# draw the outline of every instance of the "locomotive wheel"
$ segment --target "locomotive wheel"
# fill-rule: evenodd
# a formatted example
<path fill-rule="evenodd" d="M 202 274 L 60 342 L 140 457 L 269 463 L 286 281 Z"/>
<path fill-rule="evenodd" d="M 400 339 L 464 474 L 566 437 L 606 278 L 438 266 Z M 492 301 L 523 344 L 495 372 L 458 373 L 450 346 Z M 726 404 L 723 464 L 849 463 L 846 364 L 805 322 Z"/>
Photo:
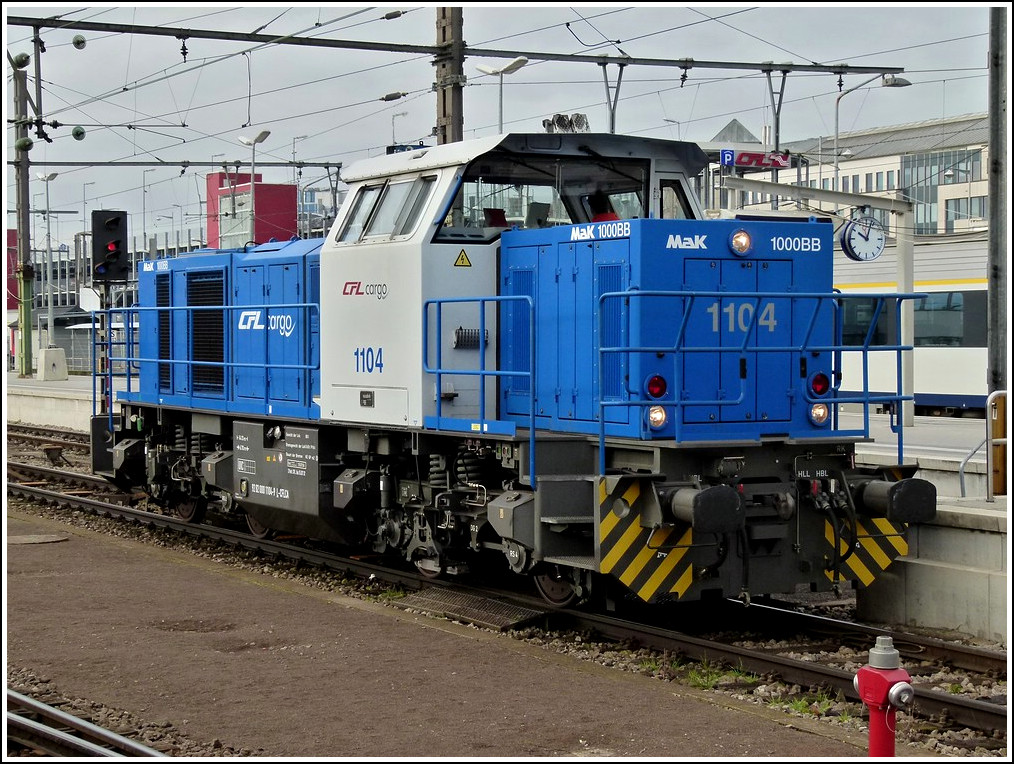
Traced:
<path fill-rule="evenodd" d="M 261 523 L 248 513 L 245 513 L 246 524 L 250 534 L 259 539 L 268 539 L 273 535 L 274 531 Z"/>
<path fill-rule="evenodd" d="M 173 506 L 173 510 L 176 516 L 185 522 L 190 523 L 198 523 L 203 520 L 206 508 L 206 504 L 201 497 L 186 496 Z"/>
<path fill-rule="evenodd" d="M 535 586 L 539 593 L 551 606 L 559 608 L 567 607 L 576 602 L 580 594 L 571 576 L 571 575 L 554 566 L 550 568 L 540 568 L 532 574 Z"/>

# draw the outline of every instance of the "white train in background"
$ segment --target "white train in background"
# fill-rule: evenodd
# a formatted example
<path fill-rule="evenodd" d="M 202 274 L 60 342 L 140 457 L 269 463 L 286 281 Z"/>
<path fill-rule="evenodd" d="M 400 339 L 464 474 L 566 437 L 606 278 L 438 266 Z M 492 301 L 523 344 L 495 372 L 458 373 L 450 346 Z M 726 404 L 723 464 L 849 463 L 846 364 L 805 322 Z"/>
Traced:
<path fill-rule="evenodd" d="M 914 247 L 914 292 L 928 294 L 914 305 L 914 405 L 916 415 L 953 416 L 984 416 L 988 390 L 987 325 L 987 232 L 916 237 Z M 844 292 L 875 293 L 897 291 L 897 260 L 895 243 L 890 241 L 883 255 L 875 261 L 854 262 L 836 253 L 835 288 Z M 891 353 L 870 353 L 870 392 L 892 392 L 895 381 L 895 355 Z M 862 380 L 861 360 L 854 354 L 843 362 L 843 392 L 855 391 L 855 380 Z M 894 309 L 887 305 L 881 314 L 877 337 L 898 336 L 893 333 Z M 861 305 L 851 304 L 850 311 L 862 311 Z"/>

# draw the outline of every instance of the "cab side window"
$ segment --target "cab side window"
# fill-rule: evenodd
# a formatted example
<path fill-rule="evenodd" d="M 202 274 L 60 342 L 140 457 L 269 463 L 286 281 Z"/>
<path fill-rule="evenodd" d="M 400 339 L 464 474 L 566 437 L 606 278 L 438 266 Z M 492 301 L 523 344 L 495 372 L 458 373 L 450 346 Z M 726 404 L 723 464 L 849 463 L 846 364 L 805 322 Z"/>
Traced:
<path fill-rule="evenodd" d="M 435 176 L 394 180 L 383 184 L 365 186 L 359 189 L 346 223 L 338 237 L 339 242 L 350 243 L 367 239 L 389 239 L 410 234 L 418 222 L 429 198 L 435 182 Z"/>
<path fill-rule="evenodd" d="M 661 200 L 661 217 L 665 219 L 694 219 L 693 209 L 684 186 L 678 180 L 664 180 L 660 182 Z"/>

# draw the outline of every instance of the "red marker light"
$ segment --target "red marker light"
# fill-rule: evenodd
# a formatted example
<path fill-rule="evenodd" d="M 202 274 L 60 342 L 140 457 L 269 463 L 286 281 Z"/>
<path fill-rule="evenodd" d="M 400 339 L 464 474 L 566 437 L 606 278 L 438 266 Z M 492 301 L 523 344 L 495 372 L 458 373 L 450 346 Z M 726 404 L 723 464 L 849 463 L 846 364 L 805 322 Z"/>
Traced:
<path fill-rule="evenodd" d="M 658 399 L 665 395 L 667 388 L 667 383 L 664 377 L 657 375 L 653 375 L 648 381 L 646 387 L 648 394 L 653 398 Z"/>

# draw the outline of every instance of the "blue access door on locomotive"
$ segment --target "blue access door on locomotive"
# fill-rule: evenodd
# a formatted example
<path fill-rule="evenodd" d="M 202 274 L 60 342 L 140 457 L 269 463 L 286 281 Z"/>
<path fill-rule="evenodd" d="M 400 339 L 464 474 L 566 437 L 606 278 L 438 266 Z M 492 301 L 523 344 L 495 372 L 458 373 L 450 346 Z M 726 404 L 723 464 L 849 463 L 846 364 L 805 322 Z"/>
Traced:
<path fill-rule="evenodd" d="M 821 371 L 830 379 L 833 323 L 831 294 L 832 226 L 826 218 L 786 221 L 679 221 L 648 219 L 504 232 L 502 239 L 502 267 L 506 294 L 531 296 L 535 306 L 535 396 L 530 396 L 527 376 L 506 376 L 503 395 L 506 415 L 521 425 L 533 415 L 538 428 L 575 432 L 598 432 L 602 420 L 608 435 L 686 439 L 755 438 L 770 434 L 814 435 L 806 404 L 808 376 Z M 505 369 L 515 371 L 527 370 L 529 350 L 528 314 L 525 304 L 506 303 L 501 328 Z M 676 415 L 663 427 L 647 426 L 647 402 L 673 407 Z M 738 252 L 730 243 L 749 229 L 750 247 Z"/>
<path fill-rule="evenodd" d="M 139 386 L 123 394 L 125 400 L 158 400 L 163 404 L 223 411 L 316 418 L 318 409 L 315 398 L 319 391 L 319 240 L 275 243 L 249 251 L 231 250 L 198 253 L 184 257 L 142 262 L 138 288 L 140 305 L 127 311 L 139 327 L 136 338 L 138 353 L 131 358 Z"/>

